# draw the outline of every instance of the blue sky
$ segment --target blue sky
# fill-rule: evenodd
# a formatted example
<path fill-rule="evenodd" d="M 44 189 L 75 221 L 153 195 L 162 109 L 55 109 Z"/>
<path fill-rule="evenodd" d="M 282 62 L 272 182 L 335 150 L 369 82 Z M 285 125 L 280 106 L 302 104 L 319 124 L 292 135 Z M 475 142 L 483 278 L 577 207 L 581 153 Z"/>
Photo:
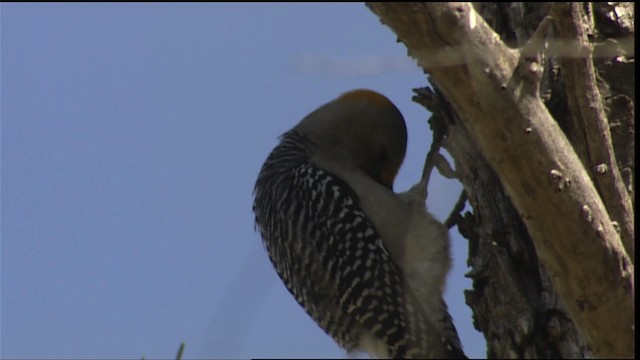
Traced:
<path fill-rule="evenodd" d="M 180 342 L 186 342 L 185 358 L 312 357 L 342 357 L 346 355 L 306 315 L 276 277 L 253 226 L 252 189 L 260 167 L 279 136 L 312 110 L 347 90 L 366 87 L 386 94 L 404 114 L 409 132 L 408 154 L 395 185 L 401 192 L 418 180 L 430 139 L 425 110 L 410 101 L 412 88 L 426 85 L 425 75 L 406 57 L 406 50 L 363 4 L 143 4 L 4 4 L 0 5 L 1 57 L 1 291 L 0 356 L 13 358 L 173 358 Z M 484 338 L 472 328 L 471 311 L 464 303 L 463 289 L 472 286 L 465 277 L 466 242 L 452 231 L 455 268 L 450 277 L 446 299 L 468 356 L 485 357 Z M 442 221 L 452 208 L 461 189 L 457 182 L 434 176 L 430 185 L 429 208 Z"/>

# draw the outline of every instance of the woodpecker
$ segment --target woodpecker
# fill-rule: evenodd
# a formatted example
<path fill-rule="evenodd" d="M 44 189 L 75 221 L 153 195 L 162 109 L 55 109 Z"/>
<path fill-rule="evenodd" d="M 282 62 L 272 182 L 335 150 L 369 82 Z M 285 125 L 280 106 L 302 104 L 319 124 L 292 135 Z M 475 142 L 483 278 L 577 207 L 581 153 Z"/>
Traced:
<path fill-rule="evenodd" d="M 407 132 L 403 116 L 393 103 L 383 95 L 370 90 L 358 89 L 346 93 L 316 109 L 283 135 L 262 166 L 254 190 L 255 222 L 270 260 L 283 283 L 311 318 L 349 354 L 364 352 L 379 358 L 465 358 L 456 330 L 443 299 L 446 278 L 451 265 L 448 230 L 425 210 L 426 184 L 422 180 L 405 193 L 394 193 L 393 182 L 405 156 Z"/>

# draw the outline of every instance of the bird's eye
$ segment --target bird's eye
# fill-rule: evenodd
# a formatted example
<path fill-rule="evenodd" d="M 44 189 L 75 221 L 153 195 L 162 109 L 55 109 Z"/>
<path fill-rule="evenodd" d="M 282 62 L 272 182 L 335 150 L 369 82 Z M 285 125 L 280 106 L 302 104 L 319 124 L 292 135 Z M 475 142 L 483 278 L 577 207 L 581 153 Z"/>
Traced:
<path fill-rule="evenodd" d="M 388 151 L 384 148 L 379 152 L 378 157 L 378 161 L 383 162 L 387 161 L 389 157 Z"/>

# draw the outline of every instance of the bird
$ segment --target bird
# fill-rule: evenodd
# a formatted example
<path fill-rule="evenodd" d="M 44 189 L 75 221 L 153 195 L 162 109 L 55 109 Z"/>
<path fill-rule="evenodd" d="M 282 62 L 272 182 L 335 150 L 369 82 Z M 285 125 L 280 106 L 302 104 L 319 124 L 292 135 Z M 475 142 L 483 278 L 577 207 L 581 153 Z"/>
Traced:
<path fill-rule="evenodd" d="M 447 275 L 451 267 L 448 229 L 426 210 L 426 183 L 422 179 L 404 193 L 395 193 L 392 186 L 406 154 L 407 130 L 403 115 L 387 97 L 373 90 L 357 89 L 344 93 L 313 111 L 282 135 L 262 166 L 255 184 L 253 209 L 256 226 L 268 256 L 282 282 L 309 316 L 350 355 L 363 352 L 374 358 L 466 358 L 456 330 L 443 298 Z"/>

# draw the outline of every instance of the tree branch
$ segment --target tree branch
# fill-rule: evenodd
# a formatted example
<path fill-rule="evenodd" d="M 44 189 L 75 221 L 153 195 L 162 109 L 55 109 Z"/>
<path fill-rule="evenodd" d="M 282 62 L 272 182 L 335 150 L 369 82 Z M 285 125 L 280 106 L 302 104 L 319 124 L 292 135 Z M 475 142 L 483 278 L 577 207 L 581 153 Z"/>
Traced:
<path fill-rule="evenodd" d="M 556 34 L 561 38 L 570 40 L 563 43 L 571 46 L 575 53 L 583 56 L 561 57 L 561 66 L 567 79 L 566 90 L 570 109 L 576 121 L 580 122 L 585 135 L 590 163 L 590 171 L 600 194 L 612 220 L 619 224 L 620 236 L 628 254 L 634 263 L 634 216 L 633 209 L 629 195 L 624 186 L 616 160 L 611 139 L 611 135 L 602 100 L 596 82 L 596 78 L 592 55 L 593 47 L 587 39 L 580 3 L 555 3 L 552 7 Z"/>
<path fill-rule="evenodd" d="M 395 32 L 421 66 L 427 71 L 459 115 L 474 141 L 496 172 L 521 216 L 534 242 L 539 258 L 549 272 L 553 284 L 570 315 L 581 330 L 596 357 L 634 357 L 634 266 L 625 252 L 618 234 L 601 199 L 571 146 L 539 97 L 536 80 L 542 70 L 537 61 L 521 57 L 518 50 L 509 49 L 468 3 L 368 3 L 369 7 Z"/>

